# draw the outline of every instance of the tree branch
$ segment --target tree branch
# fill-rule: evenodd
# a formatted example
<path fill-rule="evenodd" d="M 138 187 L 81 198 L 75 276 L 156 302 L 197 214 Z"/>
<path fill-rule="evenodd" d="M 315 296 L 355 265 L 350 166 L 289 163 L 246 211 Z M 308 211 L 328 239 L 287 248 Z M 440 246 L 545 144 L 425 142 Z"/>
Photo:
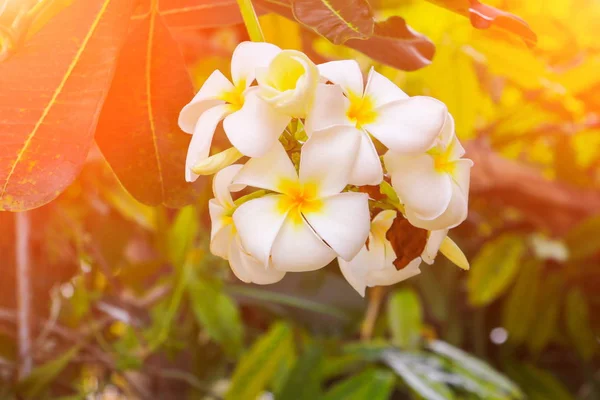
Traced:
<path fill-rule="evenodd" d="M 28 212 L 21 212 L 16 214 L 15 218 L 16 238 L 16 282 L 17 288 L 16 292 L 18 337 L 19 373 L 19 378 L 22 379 L 29 375 L 32 369 L 33 365 L 31 350 L 32 349 L 31 332 L 31 303 L 30 258 L 29 248 L 31 223 Z"/>

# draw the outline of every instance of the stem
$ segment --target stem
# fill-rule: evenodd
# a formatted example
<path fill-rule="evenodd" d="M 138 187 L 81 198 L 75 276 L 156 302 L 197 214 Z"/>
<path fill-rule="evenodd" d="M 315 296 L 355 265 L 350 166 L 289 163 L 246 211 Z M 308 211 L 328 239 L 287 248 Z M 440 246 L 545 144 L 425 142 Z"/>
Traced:
<path fill-rule="evenodd" d="M 251 0 L 237 0 L 242 16 L 250 38 L 254 42 L 264 42 L 265 40 L 255 11 Z"/>
<path fill-rule="evenodd" d="M 361 326 L 361 331 L 360 333 L 361 339 L 367 341 L 371 339 L 373 334 L 375 323 L 376 323 L 381 305 L 386 293 L 386 288 L 379 286 L 369 289 L 368 294 L 369 295 L 367 308 L 363 322 Z"/>
<path fill-rule="evenodd" d="M 21 379 L 29 375 L 33 367 L 31 349 L 31 298 L 30 269 L 29 245 L 30 227 L 30 220 L 28 212 L 20 212 L 15 214 L 16 242 L 16 264 L 17 306 L 18 346 L 18 353 L 20 362 L 19 375 Z"/>

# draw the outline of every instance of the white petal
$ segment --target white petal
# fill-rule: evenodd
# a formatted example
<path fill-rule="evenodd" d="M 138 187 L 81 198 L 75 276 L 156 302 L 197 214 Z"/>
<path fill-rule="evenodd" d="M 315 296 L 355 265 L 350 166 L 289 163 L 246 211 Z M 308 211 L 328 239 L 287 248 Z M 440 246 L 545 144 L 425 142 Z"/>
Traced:
<path fill-rule="evenodd" d="M 446 229 L 450 229 L 460 224 L 466 219 L 468 211 L 468 200 L 462 192 L 458 185 L 454 182 L 452 182 L 452 195 L 451 200 L 446 210 L 439 216 L 433 219 L 424 219 L 407 207 L 406 210 L 406 216 L 410 223 L 414 226 L 432 231 Z"/>
<path fill-rule="evenodd" d="M 304 183 L 317 183 L 319 198 L 339 193 L 347 186 L 350 173 L 355 162 L 360 141 L 361 132 L 352 126 L 335 126 L 314 134 L 304 145 L 301 152 L 300 171 L 300 181 Z"/>
<path fill-rule="evenodd" d="M 408 99 L 396 101 L 376 109 L 377 116 L 374 122 L 364 125 L 365 129 L 390 149 L 396 152 L 405 153 L 424 152 L 431 147 L 442 128 L 447 114 L 446 106 L 439 101 L 429 97 L 416 96 Z"/>
<path fill-rule="evenodd" d="M 355 162 L 350 174 L 348 184 L 360 186 L 367 185 L 379 185 L 383 179 L 383 170 L 381 164 L 380 158 L 369 135 L 365 132 L 360 132 L 360 142 Z"/>
<path fill-rule="evenodd" d="M 240 110 L 226 117 L 223 126 L 226 134 L 233 146 L 243 154 L 250 157 L 261 157 L 273 146 L 290 121 L 290 117 L 278 113 L 268 104 L 261 99 L 254 93 L 247 93 L 244 104 Z"/>
<path fill-rule="evenodd" d="M 364 297 L 367 285 L 367 274 L 374 262 L 370 253 L 366 248 L 366 246 L 363 246 L 357 255 L 350 261 L 346 261 L 341 258 L 338 258 L 338 264 L 343 275 L 350 284 L 360 295 Z"/>
<path fill-rule="evenodd" d="M 386 77 L 371 68 L 368 77 L 365 89 L 365 96 L 369 96 L 373 100 L 375 109 L 377 108 L 397 100 L 407 99 L 410 97 L 390 80 Z"/>
<path fill-rule="evenodd" d="M 212 185 L 213 193 L 218 202 L 223 206 L 229 208 L 233 207 L 233 201 L 231 195 L 230 186 L 233 179 L 244 165 L 239 164 L 235 164 L 225 168 L 221 170 L 214 176 Z"/>
<path fill-rule="evenodd" d="M 371 267 L 372 270 L 383 269 L 393 264 L 394 261 L 397 257 L 389 240 L 387 240 L 386 235 L 397 215 L 397 211 L 391 210 L 385 210 L 378 213 L 373 219 L 371 223 L 371 233 L 369 237 L 369 245 L 368 247 L 374 261 L 373 265 Z"/>
<path fill-rule="evenodd" d="M 426 245 L 421 256 L 424 262 L 431 265 L 434 261 L 436 257 L 441 245 L 443 241 L 447 236 L 448 230 L 443 229 L 445 230 L 431 231 L 427 240 Z"/>
<path fill-rule="evenodd" d="M 336 125 L 355 125 L 347 118 L 347 112 L 350 103 L 347 97 L 345 97 L 339 85 L 331 85 L 319 84 L 316 90 L 315 99 L 312 107 L 308 114 L 305 123 L 305 130 L 309 136 L 316 131 L 323 130 Z"/>
<path fill-rule="evenodd" d="M 239 206 L 233 215 L 233 220 L 239 234 L 241 242 L 245 250 L 265 266 L 269 264 L 269 258 L 273 243 L 287 215 L 287 211 L 281 213 L 278 206 L 283 196 L 279 195 L 271 195 L 251 200 Z"/>
<path fill-rule="evenodd" d="M 421 258 L 417 257 L 401 270 L 397 270 L 393 265 L 382 270 L 370 271 L 367 277 L 367 283 L 369 287 L 376 286 L 387 286 L 395 284 L 419 274 L 421 272 L 419 268 L 421 262 Z"/>
<path fill-rule="evenodd" d="M 368 197 L 367 193 L 348 192 L 321 199 L 323 205 L 318 211 L 302 212 L 313 229 L 339 256 L 348 261 L 354 258 L 368 238 L 370 226 L 370 218 L 368 202 Z"/>
<path fill-rule="evenodd" d="M 230 81 L 218 70 L 215 70 L 207 79 L 199 91 L 187 105 L 183 107 L 178 120 L 179 126 L 185 133 L 193 133 L 196 124 L 202 113 L 210 108 L 223 103 L 219 98 L 222 93 L 233 90 L 234 88 Z"/>
<path fill-rule="evenodd" d="M 280 189 L 282 181 L 298 181 L 298 176 L 294 166 L 281 144 L 277 141 L 269 152 L 262 157 L 252 158 L 247 162 L 234 179 L 233 183 L 237 186 L 241 184 L 258 188 L 266 189 L 278 192 Z"/>
<path fill-rule="evenodd" d="M 243 83 L 247 88 L 254 81 L 256 68 L 268 66 L 272 59 L 282 50 L 274 44 L 263 42 L 250 42 L 246 41 L 239 44 L 233 52 L 231 63 L 231 73 L 233 82 L 237 86 Z"/>
<path fill-rule="evenodd" d="M 337 254 L 319 238 L 302 218 L 298 215 L 289 215 L 278 234 L 272 248 L 272 261 L 275 268 L 282 271 L 295 272 L 310 271 L 322 268 L 331 262 Z"/>
<path fill-rule="evenodd" d="M 257 68 L 256 77 L 259 84 L 259 92 L 261 97 L 280 112 L 291 117 L 305 118 L 313 103 L 316 88 L 319 82 L 319 73 L 317 68 L 314 64 L 304 53 L 294 50 L 283 50 L 274 58 L 268 68 Z M 295 73 L 290 73 L 291 69 Z M 299 76 L 295 74 L 301 72 Z"/>
<path fill-rule="evenodd" d="M 227 224 L 225 218 L 227 210 L 219 204 L 214 198 L 209 201 L 209 212 L 211 220 L 211 233 L 210 250 L 212 254 L 227 259 L 228 248 L 233 236 L 233 226 L 231 223 Z"/>
<path fill-rule="evenodd" d="M 230 224 L 225 226 L 216 232 L 210 243 L 210 252 L 214 255 L 222 258 L 228 261 L 228 251 L 229 247 L 232 242 L 234 237 L 233 230 L 233 225 Z"/>
<path fill-rule="evenodd" d="M 472 161 L 468 159 L 461 159 L 454 162 L 455 168 L 451 176 L 458 185 L 465 197 L 468 197 L 469 192 L 470 188 L 470 170 L 473 165 Z"/>
<path fill-rule="evenodd" d="M 386 167 L 392 178 L 392 184 L 402 203 L 419 217 L 425 219 L 433 219 L 441 215 L 447 208 L 452 195 L 452 180 L 448 174 L 436 171 L 433 157 L 427 154 L 413 155 L 400 155 L 389 151 L 384 157 Z"/>
<path fill-rule="evenodd" d="M 353 60 L 342 60 L 338 61 L 332 61 L 318 65 L 317 67 L 321 76 L 325 78 L 332 83 L 340 85 L 346 94 L 350 94 L 351 93 L 360 96 L 363 94 L 363 77 L 358 63 Z"/>
<path fill-rule="evenodd" d="M 220 104 L 205 111 L 199 118 L 194 130 L 194 133 L 190 142 L 186 158 L 186 166 L 185 177 L 187 182 L 193 182 L 200 176 L 192 172 L 191 168 L 204 159 L 208 158 L 214 134 L 218 124 L 228 113 L 228 105 Z"/>
<path fill-rule="evenodd" d="M 233 272 L 242 282 L 251 283 L 262 285 L 271 284 L 278 282 L 285 276 L 285 272 L 276 270 L 270 264 L 267 268 L 250 255 L 245 252 L 238 237 L 237 236 L 230 246 L 228 258 Z"/>

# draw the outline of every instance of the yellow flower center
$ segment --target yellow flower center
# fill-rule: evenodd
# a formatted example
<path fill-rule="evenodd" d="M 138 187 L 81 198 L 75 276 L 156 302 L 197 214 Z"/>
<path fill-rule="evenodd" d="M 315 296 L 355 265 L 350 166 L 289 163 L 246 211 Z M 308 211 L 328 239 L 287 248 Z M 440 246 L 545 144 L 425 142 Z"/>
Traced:
<path fill-rule="evenodd" d="M 269 74 L 268 83 L 275 89 L 281 92 L 288 90 L 295 90 L 299 79 L 306 73 L 304 66 L 297 60 L 285 52 L 283 52 L 274 58 L 269 68 Z"/>
<path fill-rule="evenodd" d="M 372 123 L 376 120 L 377 114 L 374 108 L 374 103 L 371 97 L 367 96 L 360 96 L 354 93 L 349 93 L 350 106 L 347 111 L 347 116 L 350 121 L 354 122 L 357 127 L 360 127 L 367 124 Z"/>
<path fill-rule="evenodd" d="M 288 213 L 294 223 L 299 224 L 302 222 L 302 212 L 317 212 L 322 208 L 323 204 L 321 200 L 317 196 L 317 185 L 313 183 L 302 183 L 286 179 L 283 179 L 278 186 L 279 190 L 283 195 L 277 206 L 279 213 Z"/>
<path fill-rule="evenodd" d="M 232 111 L 237 111 L 242 108 L 245 99 L 244 92 L 246 88 L 246 84 L 243 80 L 231 90 L 229 91 L 224 91 L 219 97 L 219 99 L 224 101 L 230 105 Z"/>
<path fill-rule="evenodd" d="M 452 151 L 453 145 L 454 144 L 450 144 L 445 151 L 441 151 L 436 148 L 429 150 L 428 153 L 433 157 L 434 161 L 434 166 L 436 170 L 440 173 L 447 173 L 453 176 L 455 169 L 455 162 L 450 159 Z"/>

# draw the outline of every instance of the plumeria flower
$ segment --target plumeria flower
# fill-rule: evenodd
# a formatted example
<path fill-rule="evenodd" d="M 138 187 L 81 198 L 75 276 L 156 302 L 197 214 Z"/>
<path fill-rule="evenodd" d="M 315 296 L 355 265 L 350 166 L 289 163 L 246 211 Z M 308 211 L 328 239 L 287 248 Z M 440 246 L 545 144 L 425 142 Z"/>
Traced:
<path fill-rule="evenodd" d="M 470 178 L 470 169 L 474 163 L 470 160 L 461 158 L 465 152 L 455 135 L 453 118 L 448 114 L 435 146 L 424 153 L 418 154 L 400 154 L 390 150 L 384 157 L 384 162 L 387 170 L 390 174 L 393 186 L 405 208 L 406 216 L 410 223 L 417 227 L 433 231 L 452 228 L 460 224 L 466 219 L 468 208 L 468 198 Z"/>
<path fill-rule="evenodd" d="M 327 156 L 330 149 L 305 144 L 302 150 L 298 173 L 282 146 L 278 142 L 264 157 L 250 159 L 233 180 L 234 185 L 246 185 L 275 192 L 246 202 L 238 207 L 232 216 L 245 250 L 265 266 L 271 262 L 275 268 L 281 271 L 307 271 L 322 268 L 338 256 L 345 260 L 352 260 L 366 241 L 369 230 L 368 194 L 355 192 L 341 193 L 347 184 L 347 174 L 338 173 L 339 169 L 329 169 Z"/>
<path fill-rule="evenodd" d="M 243 165 L 235 164 L 223 169 L 216 174 L 213 181 L 213 192 L 215 197 L 209 201 L 209 211 L 212 223 L 210 249 L 213 254 L 228 260 L 235 275 L 242 281 L 247 283 L 268 284 L 280 281 L 286 273 L 276 270 L 270 266 L 266 267 L 246 252 L 242 245 L 233 221 L 232 215 L 236 208 L 229 189 L 232 179 L 241 169 Z M 239 185 L 237 189 L 243 189 Z"/>
<path fill-rule="evenodd" d="M 231 82 L 218 69 L 212 73 L 192 100 L 182 110 L 179 117 L 179 126 L 185 132 L 194 134 L 189 146 L 186 162 L 186 181 L 194 181 L 199 176 L 191 170 L 195 165 L 208 158 L 215 130 L 221 120 L 226 134 L 230 142 L 242 155 L 257 156 L 264 154 L 279 136 L 289 122 L 289 118 L 276 112 L 271 106 L 257 96 L 256 87 L 249 87 L 255 80 L 256 69 L 262 66 L 267 66 L 281 51 L 280 47 L 267 43 L 242 42 L 236 48 L 232 56 L 231 67 Z"/>
<path fill-rule="evenodd" d="M 420 273 L 421 257 L 417 257 L 400 270 L 393 264 L 397 257 L 392 245 L 386 235 L 397 215 L 395 210 L 384 210 L 377 214 L 371 223 L 368 244 L 363 246 L 355 258 L 349 261 L 338 259 L 340 270 L 346 279 L 358 293 L 364 296 L 367 287 L 392 285 L 414 276 Z"/>
<path fill-rule="evenodd" d="M 447 110 L 444 104 L 433 98 L 420 96 L 410 97 L 388 79 L 372 69 L 369 73 L 366 86 L 363 86 L 363 77 L 357 62 L 352 60 L 326 62 L 318 66 L 321 76 L 335 85 L 319 84 L 317 89 L 314 104 L 307 118 L 306 129 L 312 140 L 317 140 L 319 132 L 326 131 L 333 126 L 342 125 L 348 128 L 339 132 L 347 137 L 358 136 L 360 143 L 357 152 L 353 153 L 348 149 L 341 155 L 355 160 L 348 183 L 356 185 L 375 185 L 380 183 L 383 177 L 381 164 L 371 136 L 393 151 L 403 153 L 424 152 L 432 146 L 436 137 L 442 128 Z M 331 160 L 334 165 L 338 160 Z"/>
<path fill-rule="evenodd" d="M 311 109 L 316 89 L 319 82 L 319 72 L 316 66 L 304 53 L 294 50 L 283 50 L 271 61 L 268 67 L 259 67 L 256 72 L 260 97 L 270 104 L 280 113 L 292 118 L 305 118 L 307 113 Z"/>

